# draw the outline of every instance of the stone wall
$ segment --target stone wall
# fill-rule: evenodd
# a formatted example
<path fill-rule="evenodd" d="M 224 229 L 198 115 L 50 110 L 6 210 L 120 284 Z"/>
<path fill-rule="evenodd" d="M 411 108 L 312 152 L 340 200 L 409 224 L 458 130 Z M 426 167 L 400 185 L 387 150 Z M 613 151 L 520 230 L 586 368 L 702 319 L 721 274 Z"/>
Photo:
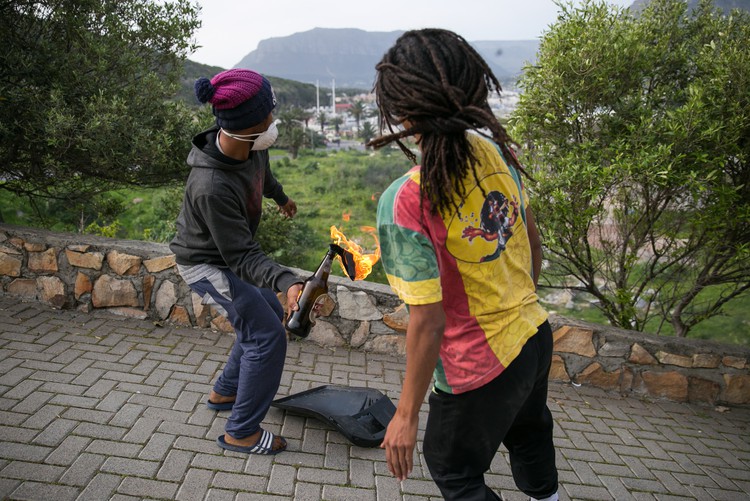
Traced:
<path fill-rule="evenodd" d="M 84 235 L 55 233 L 0 224 L 0 283 L 3 293 L 46 303 L 55 308 L 74 308 L 85 312 L 101 308 L 115 314 L 229 332 L 232 328 L 216 311 L 203 305 L 176 273 L 173 256 L 166 245 L 137 241 L 124 241 Z M 555 345 L 550 378 L 643 396 L 716 405 L 750 405 L 750 348 L 697 340 L 662 337 L 576 321 L 553 315 L 551 319 Z M 328 300 L 310 336 L 301 342 L 312 342 L 331 347 L 349 347 L 368 351 L 404 354 L 408 312 L 386 285 L 330 277 Z M 303 278 L 311 272 L 295 270 Z"/>

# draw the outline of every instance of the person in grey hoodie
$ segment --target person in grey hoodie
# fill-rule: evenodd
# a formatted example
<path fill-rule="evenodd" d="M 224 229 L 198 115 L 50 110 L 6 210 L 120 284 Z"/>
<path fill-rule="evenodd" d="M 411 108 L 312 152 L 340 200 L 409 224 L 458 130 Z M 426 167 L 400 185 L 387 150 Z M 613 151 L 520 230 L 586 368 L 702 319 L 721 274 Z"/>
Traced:
<path fill-rule="evenodd" d="M 177 220 L 177 232 L 169 247 L 175 255 L 179 273 L 194 292 L 225 315 L 235 329 L 237 337 L 224 368 L 209 394 L 206 406 L 215 410 L 232 410 L 223 435 L 217 438 L 217 444 L 224 449 L 253 454 L 276 454 L 287 448 L 286 440 L 261 428 L 261 424 L 278 389 L 285 359 L 287 343 L 283 322 L 284 310 L 275 293 L 285 293 L 290 310 L 296 310 L 303 281 L 290 270 L 278 264 L 263 252 L 255 237 L 261 218 L 263 196 L 273 199 L 286 216 L 293 217 L 298 209 L 271 172 L 268 150 L 278 136 L 272 114 L 277 101 L 268 80 L 256 72 L 244 69 L 231 69 L 218 74 L 211 79 L 201 78 L 196 81 L 195 90 L 198 101 L 211 103 L 217 126 L 194 136 L 187 161 L 191 168 L 180 213 Z"/>

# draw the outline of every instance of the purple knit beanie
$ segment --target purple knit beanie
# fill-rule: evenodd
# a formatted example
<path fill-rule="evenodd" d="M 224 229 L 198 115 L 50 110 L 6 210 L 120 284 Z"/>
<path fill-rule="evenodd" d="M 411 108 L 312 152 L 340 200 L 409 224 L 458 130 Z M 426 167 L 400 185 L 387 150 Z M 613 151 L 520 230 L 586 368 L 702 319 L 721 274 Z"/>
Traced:
<path fill-rule="evenodd" d="M 211 102 L 213 113 L 219 126 L 228 130 L 242 130 L 256 125 L 263 122 L 276 105 L 276 99 L 270 83 L 266 78 L 254 71 L 245 69 L 231 69 L 219 73 L 210 80 L 204 77 L 198 79 L 195 83 L 195 95 L 201 103 Z"/>

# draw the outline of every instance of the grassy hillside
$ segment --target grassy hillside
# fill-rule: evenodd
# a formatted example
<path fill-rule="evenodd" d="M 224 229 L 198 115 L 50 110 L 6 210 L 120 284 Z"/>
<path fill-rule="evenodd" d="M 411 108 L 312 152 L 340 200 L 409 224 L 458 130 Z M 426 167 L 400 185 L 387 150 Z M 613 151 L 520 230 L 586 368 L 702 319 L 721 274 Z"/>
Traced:
<path fill-rule="evenodd" d="M 298 215 L 292 220 L 284 220 L 277 216 L 271 203 L 259 230 L 259 241 L 281 263 L 307 270 L 316 269 L 330 241 L 330 227 L 334 225 L 369 251 L 373 249 L 373 238 L 360 230 L 360 226 L 375 226 L 378 196 L 395 179 L 410 168 L 410 164 L 399 150 L 387 149 L 378 152 L 343 150 L 302 151 L 297 160 L 290 160 L 285 151 L 271 150 L 272 168 L 288 194 L 298 204 Z M 119 238 L 169 241 L 174 231 L 174 223 L 182 196 L 182 185 L 170 188 L 143 190 L 120 190 L 108 194 L 107 199 L 116 201 L 124 208 L 115 221 L 104 217 L 94 223 Z M 690 332 L 690 337 L 740 344 L 750 344 L 750 295 L 727 303 L 724 315 L 707 320 Z M 48 220 L 43 223 L 33 216 L 33 212 L 25 201 L 0 190 L 0 212 L 7 223 L 26 226 L 48 227 L 58 231 L 76 231 L 76 216 L 49 224 L 61 212 L 59 207 L 51 205 L 47 213 Z M 606 324 L 603 315 L 587 301 L 578 301 L 561 307 L 551 303 L 542 303 L 550 310 L 565 316 Z M 386 283 L 382 265 L 376 264 L 368 281 Z M 291 248 L 276 249 L 276 242 L 283 240 L 286 232 Z M 542 288 L 541 294 L 543 298 L 553 292 Z M 333 273 L 342 276 L 337 266 Z"/>
<path fill-rule="evenodd" d="M 410 164 L 399 151 L 387 149 L 378 152 L 333 150 L 314 152 L 305 152 L 294 162 L 285 156 L 272 162 L 274 173 L 285 186 L 285 190 L 296 202 L 299 210 L 296 220 L 308 227 L 313 239 L 313 245 L 305 260 L 301 264 L 287 263 L 307 269 L 314 269 L 322 258 L 330 238 L 330 226 L 335 225 L 349 237 L 355 239 L 367 250 L 372 250 L 374 242 L 370 236 L 360 230 L 360 226 L 375 226 L 377 205 L 380 193 L 395 179 L 410 168 Z M 385 283 L 385 275 L 378 264 L 369 280 Z"/>

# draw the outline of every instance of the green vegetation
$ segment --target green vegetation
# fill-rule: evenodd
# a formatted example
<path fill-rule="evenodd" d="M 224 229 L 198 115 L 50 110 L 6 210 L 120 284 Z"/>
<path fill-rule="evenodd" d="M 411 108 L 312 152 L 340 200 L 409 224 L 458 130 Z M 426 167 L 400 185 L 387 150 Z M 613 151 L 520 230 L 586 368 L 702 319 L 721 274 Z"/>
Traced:
<path fill-rule="evenodd" d="M 377 199 L 384 188 L 411 166 L 399 151 L 386 149 L 376 152 L 321 150 L 301 150 L 297 160 L 291 160 L 283 150 L 271 150 L 273 170 L 299 208 L 297 216 L 290 220 L 282 217 L 271 201 L 267 202 L 258 237 L 264 249 L 281 263 L 306 270 L 314 270 L 322 258 L 330 238 L 330 227 L 334 225 L 369 251 L 374 247 L 372 237 L 361 231 L 360 226 L 375 226 Z M 168 242 L 174 234 L 174 223 L 181 201 L 182 185 L 167 188 L 127 189 L 108 192 L 105 197 L 119 209 L 86 221 L 83 231 L 120 238 Z M 744 296 L 727 302 L 722 313 L 701 323 L 691 330 L 688 337 L 741 344 L 750 344 L 750 297 Z M 70 216 L 51 225 L 53 214 L 62 215 L 66 211 L 52 205 L 44 222 L 37 218 L 25 199 L 0 192 L 0 213 L 8 223 L 25 226 L 49 227 L 58 231 L 77 231 L 79 225 L 76 217 Z M 569 304 L 558 306 L 550 302 L 542 302 L 548 309 L 569 317 L 604 324 L 609 323 L 604 314 L 591 303 L 593 296 L 579 293 Z M 381 264 L 377 263 L 367 281 L 387 284 Z M 657 320 L 653 318 L 643 331 L 657 332 Z M 547 269 L 542 280 L 555 280 L 556 272 Z M 540 294 L 543 299 L 556 291 L 542 286 Z M 675 335 L 667 326 L 660 331 L 664 335 Z M 343 276 L 339 268 L 335 266 L 334 275 Z M 346 214 L 350 221 L 343 221 Z"/>
<path fill-rule="evenodd" d="M 750 297 L 742 296 L 731 301 L 726 304 L 721 314 L 715 316 L 699 324 L 689 332 L 687 338 L 701 339 L 733 344 L 750 345 L 750 314 Z M 575 302 L 573 306 L 569 308 L 554 305 L 542 300 L 542 305 L 550 311 L 569 318 L 573 318 L 593 323 L 605 325 L 610 324 L 602 311 L 589 303 L 585 302 Z M 653 324 L 649 323 L 643 331 L 656 334 L 657 320 L 652 320 Z M 669 336 L 674 336 L 674 332 L 668 324 L 661 330 L 660 335 Z M 542 297 L 546 291 L 542 289 Z"/>
<path fill-rule="evenodd" d="M 750 166 L 750 14 L 737 12 L 723 17 L 706 0 L 692 13 L 679 0 L 654 0 L 640 16 L 594 0 L 586 0 L 582 6 L 561 5 L 561 15 L 542 40 L 537 65 L 526 69 L 520 106 L 511 119 L 512 135 L 524 143 L 525 161 L 536 180 L 528 185 L 550 264 L 542 278 L 543 295 L 560 288 L 577 294 L 563 314 L 661 334 L 750 343 Z M 197 108 L 191 89 L 196 77 L 214 75 L 222 69 L 185 61 L 198 20 L 196 7 L 188 0 L 48 1 L 0 2 L 0 118 L 0 221 L 55 230 L 167 242 L 172 238 L 187 170 L 185 163 L 190 137 L 213 120 L 208 106 Z M 344 151 L 320 148 L 326 125 L 339 129 L 341 117 L 318 117 L 320 133 L 307 128 L 316 94 L 312 85 L 270 77 L 281 106 L 275 111 L 280 121 L 279 149 L 271 152 L 273 170 L 299 208 L 297 217 L 289 221 L 268 205 L 257 237 L 267 252 L 281 263 L 312 271 L 324 255 L 333 224 L 369 251 L 375 246 L 361 226 L 374 226 L 378 195 L 411 165 L 398 150 Z M 386 282 L 381 265 L 377 265 L 368 280 Z M 366 108 L 357 101 L 350 113 L 358 122 Z M 359 131 L 363 138 L 376 134 L 368 122 Z"/>
<path fill-rule="evenodd" d="M 361 226 L 375 226 L 377 203 L 380 194 L 394 180 L 410 168 L 410 164 L 399 151 L 387 149 L 377 152 L 362 151 L 324 150 L 317 151 L 303 150 L 295 161 L 285 158 L 273 162 L 274 173 L 284 185 L 287 192 L 297 203 L 299 210 L 296 220 L 308 227 L 314 236 L 313 247 L 305 260 L 293 265 L 306 269 L 315 269 L 325 253 L 325 247 L 330 240 L 330 227 L 334 225 L 350 238 L 354 239 L 366 250 L 373 251 L 374 245 L 373 237 L 360 230 Z M 376 265 L 369 280 L 385 282 L 385 276 L 380 265 Z"/>
<path fill-rule="evenodd" d="M 377 152 L 346 150 L 301 150 L 297 160 L 291 160 L 284 150 L 270 150 L 273 171 L 291 198 L 298 204 L 298 215 L 290 221 L 281 217 L 272 202 L 267 203 L 258 237 L 263 248 L 282 264 L 309 270 L 316 269 L 330 241 L 330 227 L 334 225 L 369 252 L 375 249 L 373 237 L 361 230 L 360 226 L 375 226 L 377 203 L 380 193 L 395 179 L 410 168 L 410 164 L 399 151 L 386 149 Z M 180 208 L 183 185 L 169 187 L 143 189 L 133 188 L 114 190 L 101 196 L 102 200 L 109 200 L 109 208 L 95 203 L 82 213 L 51 202 L 32 208 L 24 198 L 0 191 L 0 214 L 7 223 L 26 226 L 46 227 L 58 231 L 94 233 L 118 238 L 168 242 L 175 233 L 174 223 Z M 376 265 L 369 280 L 385 283 L 385 275 L 380 265 Z"/>
<path fill-rule="evenodd" d="M 33 204 L 58 203 L 84 212 L 96 195 L 123 185 L 160 186 L 185 177 L 184 159 L 190 145 L 175 139 L 191 136 L 200 125 L 193 118 L 193 112 L 180 102 L 173 100 L 183 68 L 184 57 L 193 50 L 192 35 L 199 25 L 197 6 L 188 0 L 152 1 L 147 0 L 87 1 L 59 0 L 52 2 L 21 0 L 0 3 L 0 40 L 4 49 L 0 53 L 0 189 L 24 196 Z"/>
<path fill-rule="evenodd" d="M 521 80 L 521 102 L 511 120 L 513 136 L 528 146 L 524 160 L 538 181 L 531 184 L 532 202 L 553 269 L 545 278 L 549 287 L 567 287 L 563 279 L 576 279 L 571 289 L 593 295 L 602 314 L 612 325 L 683 336 L 716 315 L 735 298 L 746 297 L 750 288 L 750 45 L 750 14 L 738 11 L 725 17 L 706 0 L 692 13 L 680 0 L 653 0 L 639 16 L 599 1 L 587 1 L 578 6 L 564 5 L 556 23 L 542 39 L 537 64 L 528 68 Z"/>

